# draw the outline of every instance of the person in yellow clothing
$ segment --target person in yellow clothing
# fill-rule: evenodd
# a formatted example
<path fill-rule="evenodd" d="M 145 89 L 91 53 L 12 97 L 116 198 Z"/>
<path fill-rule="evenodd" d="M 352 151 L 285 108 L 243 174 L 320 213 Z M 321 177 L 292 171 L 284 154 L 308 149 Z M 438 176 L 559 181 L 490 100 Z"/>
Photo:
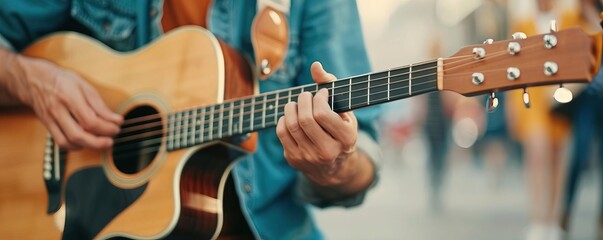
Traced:
<path fill-rule="evenodd" d="M 551 111 L 556 103 L 553 97 L 556 86 L 546 86 L 527 89 L 530 99 L 530 108 L 525 107 L 523 99 L 524 90 L 516 90 L 509 92 L 506 98 L 507 113 L 511 134 L 523 145 L 523 158 L 526 169 L 526 176 L 528 183 L 528 192 L 530 199 L 530 226 L 527 232 L 526 240 L 562 239 L 562 230 L 557 222 L 558 214 L 557 209 L 562 180 L 563 167 L 561 156 L 561 151 L 567 139 L 570 126 L 568 121 L 564 118 L 553 115 Z M 556 20 L 559 29 L 579 25 L 579 12 L 578 5 L 564 0 L 540 0 L 528 1 L 520 0 L 511 5 L 510 11 L 520 15 L 510 18 L 510 28 L 512 32 L 524 32 L 527 36 L 550 32 L 550 20 Z M 526 4 L 536 4 L 535 14 L 526 10 Z"/>

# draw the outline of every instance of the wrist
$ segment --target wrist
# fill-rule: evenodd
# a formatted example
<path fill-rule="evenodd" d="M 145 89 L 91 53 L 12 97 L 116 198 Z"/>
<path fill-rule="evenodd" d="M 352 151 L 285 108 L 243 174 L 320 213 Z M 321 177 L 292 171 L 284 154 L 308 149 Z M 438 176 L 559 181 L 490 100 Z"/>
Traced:
<path fill-rule="evenodd" d="M 332 180 L 330 181 L 317 181 L 307 174 L 306 175 L 311 182 L 316 185 L 316 190 L 322 195 L 329 199 L 339 199 L 354 195 L 367 189 L 372 183 L 375 176 L 375 167 L 367 155 L 360 151 L 354 149 L 354 151 L 346 154 L 345 159 L 340 159 L 342 165 L 337 172 L 333 173 Z"/>

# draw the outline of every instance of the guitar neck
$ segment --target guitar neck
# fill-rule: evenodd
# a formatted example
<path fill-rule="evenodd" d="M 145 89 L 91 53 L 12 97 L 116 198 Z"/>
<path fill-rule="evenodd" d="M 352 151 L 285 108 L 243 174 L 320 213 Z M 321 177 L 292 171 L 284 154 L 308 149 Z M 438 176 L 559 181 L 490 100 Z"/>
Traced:
<path fill-rule="evenodd" d="M 295 101 L 300 93 L 305 92 L 315 93 L 322 88 L 328 89 L 329 93 L 328 103 L 334 111 L 339 113 L 401 99 L 420 94 L 438 90 L 437 80 L 438 76 L 438 60 L 425 62 L 379 72 L 361 75 L 320 84 L 312 84 L 265 93 L 256 96 L 227 101 L 220 104 L 189 109 L 170 114 L 168 120 L 167 149 L 171 151 L 189 147 L 208 142 L 233 136 L 240 135 L 276 126 L 278 120 L 284 113 L 284 107 L 287 102 Z"/>

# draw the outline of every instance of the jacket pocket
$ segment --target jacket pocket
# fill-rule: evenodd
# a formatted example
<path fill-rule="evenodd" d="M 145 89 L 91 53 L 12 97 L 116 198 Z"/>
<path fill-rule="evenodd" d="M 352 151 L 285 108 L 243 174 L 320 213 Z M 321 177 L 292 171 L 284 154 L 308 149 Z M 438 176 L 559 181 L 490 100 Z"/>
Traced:
<path fill-rule="evenodd" d="M 71 16 L 90 30 L 92 36 L 103 42 L 116 50 L 124 51 L 134 49 L 135 39 L 133 32 L 136 26 L 136 8 L 135 1 L 114 0 L 73 0 L 71 10 Z"/>

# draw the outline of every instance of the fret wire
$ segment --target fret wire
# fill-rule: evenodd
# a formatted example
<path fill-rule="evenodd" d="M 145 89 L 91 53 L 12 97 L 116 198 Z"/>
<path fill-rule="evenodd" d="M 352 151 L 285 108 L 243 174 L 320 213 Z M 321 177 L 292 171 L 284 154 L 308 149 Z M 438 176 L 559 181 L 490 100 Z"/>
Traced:
<path fill-rule="evenodd" d="M 390 84 L 391 79 L 390 74 L 391 76 L 391 71 L 392 70 L 388 69 L 387 74 L 387 99 L 389 102 L 390 98 L 390 88 L 391 82 Z"/>
<path fill-rule="evenodd" d="M 189 120 L 188 113 L 186 110 L 183 114 L 184 122 L 183 121 L 184 128 L 188 128 L 188 124 Z M 183 132 L 182 137 L 183 146 L 187 146 L 187 142 L 188 134 L 187 132 Z"/>
<path fill-rule="evenodd" d="M 218 121 L 219 121 L 218 125 L 218 129 L 217 134 L 218 132 L 218 138 L 222 138 L 222 132 L 223 120 L 223 116 L 224 104 L 221 104 L 219 105 L 220 107 Z"/>
<path fill-rule="evenodd" d="M 243 131 L 243 126 L 244 120 L 243 122 L 244 108 L 244 100 L 241 100 L 240 103 L 239 118 L 239 133 L 242 133 Z"/>
<path fill-rule="evenodd" d="M 209 113 L 210 120 L 209 118 L 210 122 L 208 128 L 209 135 L 209 139 L 207 140 L 213 140 L 213 136 L 214 122 L 214 111 L 215 106 L 211 106 L 210 109 L 210 115 Z"/>
<path fill-rule="evenodd" d="M 352 86 L 352 81 L 351 83 L 352 78 L 349 78 L 348 91 L 348 109 L 351 109 L 351 98 L 352 100 L 351 96 L 352 90 L 351 92 Z"/>
<path fill-rule="evenodd" d="M 173 149 L 174 147 L 174 135 L 170 130 L 170 129 L 174 129 L 174 115 L 172 114 L 171 113 L 168 117 L 168 128 L 169 128 L 167 132 L 168 132 L 168 149 Z"/>
<path fill-rule="evenodd" d="M 197 111 L 198 110 L 194 109 L 192 110 L 191 111 L 192 115 L 191 120 L 191 124 L 193 128 L 193 131 L 191 135 L 191 145 L 193 145 L 197 142 L 195 142 L 196 138 L 196 129 L 197 125 L 196 124 L 197 115 Z"/>
<path fill-rule="evenodd" d="M 200 138 L 201 136 L 201 141 L 199 142 L 204 142 L 205 134 L 205 121 L 206 109 L 205 107 L 201 109 L 202 114 L 201 119 L 201 133 Z"/>
<path fill-rule="evenodd" d="M 265 118 L 266 114 L 266 104 L 267 94 L 264 94 L 262 104 L 263 104 L 262 111 L 262 126 L 264 126 L 265 128 L 266 116 Z"/>
<path fill-rule="evenodd" d="M 199 118 L 200 116 L 201 110 L 202 109 L 198 108 L 196 109 L 195 110 L 195 117 L 193 122 L 194 122 L 195 129 L 194 138 L 193 144 L 198 144 L 201 136 L 201 131 L 200 133 L 201 126 L 200 124 L 201 122 Z"/>
<path fill-rule="evenodd" d="M 409 96 L 412 95 L 412 64 L 410 64 L 409 67 L 409 73 L 408 71 L 409 77 L 408 79 L 409 83 L 408 81 L 409 90 L 408 88 L 409 92 Z"/>
<path fill-rule="evenodd" d="M 228 135 L 232 136 L 232 132 L 234 131 L 232 129 L 233 125 L 232 127 L 233 118 L 232 120 L 233 113 L 234 103 L 231 103 L 231 105 L 229 109 L 229 116 L 228 120 L 229 122 L 228 131 Z"/>
<path fill-rule="evenodd" d="M 254 123 L 255 103 L 255 97 L 250 98 L 252 99 L 251 108 L 251 119 L 250 124 L 251 122 L 250 127 L 251 127 L 250 130 L 251 130 L 255 129 L 253 127 Z"/>
<path fill-rule="evenodd" d="M 369 73 L 368 78 L 368 82 L 367 86 L 368 84 L 367 93 L 367 105 L 370 105 L 370 97 L 371 81 L 371 76 Z"/>
<path fill-rule="evenodd" d="M 180 112 L 176 114 L 176 128 L 180 129 L 181 119 L 181 114 Z M 176 138 L 176 140 L 175 147 L 179 149 L 180 147 L 180 131 L 177 131 Z"/>
<path fill-rule="evenodd" d="M 273 120 L 276 124 L 278 121 L 279 104 L 279 100 L 280 96 L 279 93 L 274 93 L 276 94 L 275 99 L 275 104 L 274 102 L 275 109 L 274 120 Z"/>
<path fill-rule="evenodd" d="M 331 84 L 331 110 L 335 109 L 334 108 L 334 103 L 335 103 L 334 99 L 335 93 L 334 95 L 335 85 L 335 81 L 332 81 Z"/>

